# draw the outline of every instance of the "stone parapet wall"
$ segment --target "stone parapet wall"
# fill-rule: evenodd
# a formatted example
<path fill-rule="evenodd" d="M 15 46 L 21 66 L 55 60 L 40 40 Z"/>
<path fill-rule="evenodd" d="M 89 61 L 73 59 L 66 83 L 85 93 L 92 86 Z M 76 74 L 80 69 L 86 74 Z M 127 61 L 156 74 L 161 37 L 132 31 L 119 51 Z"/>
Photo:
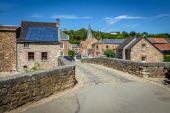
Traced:
<path fill-rule="evenodd" d="M 162 77 L 166 76 L 170 74 L 170 63 L 166 63 L 162 62 L 163 63 L 149 62 L 134 62 L 126 60 L 117 59 L 109 58 L 87 58 L 82 60 L 83 63 L 90 63 L 102 65 L 108 67 L 119 70 L 125 72 L 130 73 L 128 74 L 133 74 L 140 77 Z"/>
<path fill-rule="evenodd" d="M 28 74 L 19 74 L 6 78 L 0 78 L 0 113 L 11 110 L 28 103 L 40 100 L 41 99 L 49 96 L 55 93 L 65 90 L 65 89 L 73 87 L 76 83 L 75 74 L 75 66 L 73 65 L 66 65 L 57 68 L 49 69 L 51 70 L 41 71 L 37 72 Z"/>

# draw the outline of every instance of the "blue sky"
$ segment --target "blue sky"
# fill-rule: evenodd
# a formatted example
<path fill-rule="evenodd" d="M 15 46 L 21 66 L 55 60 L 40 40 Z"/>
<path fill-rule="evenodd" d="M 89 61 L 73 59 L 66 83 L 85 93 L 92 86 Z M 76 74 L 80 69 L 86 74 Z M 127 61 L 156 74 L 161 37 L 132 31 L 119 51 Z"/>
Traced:
<path fill-rule="evenodd" d="M 19 26 L 22 20 L 33 21 L 51 22 L 55 22 L 57 16 L 61 19 L 61 29 L 74 29 L 87 28 L 89 23 L 90 25 L 91 23 L 92 29 L 106 32 L 117 31 L 128 31 L 126 32 L 134 31 L 138 32 L 161 33 L 170 33 L 170 0 L 0 0 L 0 25 L 15 25 Z"/>

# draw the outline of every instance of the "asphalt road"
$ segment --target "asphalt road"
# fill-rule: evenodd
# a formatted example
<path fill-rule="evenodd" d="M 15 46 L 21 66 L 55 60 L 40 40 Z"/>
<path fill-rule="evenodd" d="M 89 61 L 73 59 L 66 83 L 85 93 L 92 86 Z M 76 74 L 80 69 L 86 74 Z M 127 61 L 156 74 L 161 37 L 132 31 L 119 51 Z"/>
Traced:
<path fill-rule="evenodd" d="M 134 78 L 127 74 L 105 67 L 97 65 L 92 64 L 88 64 L 76 63 L 77 67 L 76 68 L 77 73 L 77 77 L 82 85 L 77 89 L 63 95 L 58 98 L 53 99 L 37 106 L 32 106 L 28 108 L 26 106 L 22 108 L 22 110 L 15 111 L 15 113 L 170 113 L 170 91 L 166 89 L 145 81 L 138 80 L 138 78 Z"/>

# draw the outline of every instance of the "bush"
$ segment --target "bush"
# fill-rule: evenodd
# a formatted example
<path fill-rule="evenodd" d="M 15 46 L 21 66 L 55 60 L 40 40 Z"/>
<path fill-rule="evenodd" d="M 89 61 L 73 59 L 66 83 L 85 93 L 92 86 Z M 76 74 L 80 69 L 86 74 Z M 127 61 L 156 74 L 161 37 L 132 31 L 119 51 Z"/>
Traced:
<path fill-rule="evenodd" d="M 71 56 L 69 57 L 74 58 L 75 52 L 73 50 L 69 50 L 68 52 L 68 56 Z"/>
<path fill-rule="evenodd" d="M 104 51 L 104 55 L 105 55 L 110 58 L 114 58 L 115 56 L 115 52 L 111 49 L 107 49 Z"/>
<path fill-rule="evenodd" d="M 170 62 L 170 55 L 164 55 L 164 62 Z"/>

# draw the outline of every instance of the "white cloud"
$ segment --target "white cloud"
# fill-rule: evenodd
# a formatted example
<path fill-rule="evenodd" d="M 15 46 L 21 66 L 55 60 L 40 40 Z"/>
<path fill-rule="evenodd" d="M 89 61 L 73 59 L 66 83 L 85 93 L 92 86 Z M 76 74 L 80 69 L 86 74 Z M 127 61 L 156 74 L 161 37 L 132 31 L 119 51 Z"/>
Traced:
<path fill-rule="evenodd" d="M 113 17 L 106 17 L 104 18 L 109 25 L 112 25 L 122 20 L 127 20 L 138 19 L 142 19 L 145 17 L 137 16 L 133 16 L 123 15 L 119 15 L 121 16 Z"/>
<path fill-rule="evenodd" d="M 158 14 L 160 15 L 156 15 L 155 18 L 160 18 L 170 16 L 169 14 Z"/>
<path fill-rule="evenodd" d="M 91 19 L 93 17 L 87 16 L 83 16 L 69 15 L 54 15 L 49 18 L 54 18 L 67 19 Z"/>

